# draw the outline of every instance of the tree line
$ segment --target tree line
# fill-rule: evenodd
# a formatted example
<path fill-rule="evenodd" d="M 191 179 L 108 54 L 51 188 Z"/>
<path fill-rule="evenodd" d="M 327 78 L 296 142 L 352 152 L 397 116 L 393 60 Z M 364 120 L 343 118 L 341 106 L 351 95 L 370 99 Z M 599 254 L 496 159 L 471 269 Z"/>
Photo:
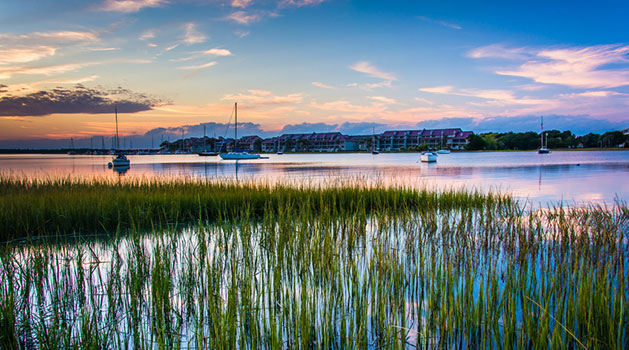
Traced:
<path fill-rule="evenodd" d="M 581 136 L 576 136 L 570 131 L 549 130 L 544 132 L 547 137 L 547 145 L 550 149 L 567 148 L 602 148 L 629 147 L 629 136 L 620 131 L 612 131 L 601 134 L 591 133 Z M 465 149 L 469 150 L 532 150 L 540 148 L 540 134 L 533 132 L 523 132 L 519 133 L 511 132 L 506 133 L 490 133 L 474 134 L 469 137 L 469 142 Z"/>

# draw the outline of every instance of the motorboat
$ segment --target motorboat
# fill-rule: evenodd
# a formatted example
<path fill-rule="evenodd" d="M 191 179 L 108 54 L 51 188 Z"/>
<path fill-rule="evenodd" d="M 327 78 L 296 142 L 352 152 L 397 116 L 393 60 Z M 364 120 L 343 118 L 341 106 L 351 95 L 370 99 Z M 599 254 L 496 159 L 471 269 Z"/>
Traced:
<path fill-rule="evenodd" d="M 450 150 L 446 149 L 441 149 L 436 152 L 439 154 L 450 154 L 451 152 Z"/>
<path fill-rule="evenodd" d="M 423 151 L 420 157 L 421 162 L 427 162 L 429 163 L 438 161 L 437 160 L 437 153 L 436 153 L 432 151 L 425 151 L 424 153 Z"/>
<path fill-rule="evenodd" d="M 238 150 L 237 143 L 238 138 L 237 137 L 237 103 L 235 103 L 234 108 L 235 114 L 234 112 L 235 118 L 235 128 L 234 147 L 234 151 L 227 153 L 221 153 L 220 156 L 223 160 L 233 160 L 254 159 L 259 159 L 261 155 L 249 153 L 245 151 Z"/>

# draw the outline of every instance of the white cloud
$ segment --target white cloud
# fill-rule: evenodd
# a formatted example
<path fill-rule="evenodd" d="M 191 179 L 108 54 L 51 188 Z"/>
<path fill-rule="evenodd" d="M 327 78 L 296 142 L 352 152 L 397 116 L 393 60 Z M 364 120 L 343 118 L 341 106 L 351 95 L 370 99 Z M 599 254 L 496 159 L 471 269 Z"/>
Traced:
<path fill-rule="evenodd" d="M 159 7 L 169 2 L 165 0 L 106 0 L 101 9 L 105 11 L 111 11 L 127 13 L 132 13 L 137 12 L 144 8 L 149 7 Z"/>
<path fill-rule="evenodd" d="M 206 40 L 206 36 L 198 32 L 196 28 L 196 24 L 192 23 L 187 23 L 185 26 L 185 34 L 184 39 L 183 41 L 188 44 L 195 44 L 204 42 Z"/>
<path fill-rule="evenodd" d="M 382 72 L 377 68 L 366 61 L 362 61 L 350 66 L 352 70 L 363 73 L 371 77 L 378 78 L 389 81 L 394 81 L 398 79 L 391 73 Z"/>
<path fill-rule="evenodd" d="M 204 51 L 202 54 L 208 56 L 231 56 L 232 54 L 229 50 L 225 49 L 215 48 Z"/>

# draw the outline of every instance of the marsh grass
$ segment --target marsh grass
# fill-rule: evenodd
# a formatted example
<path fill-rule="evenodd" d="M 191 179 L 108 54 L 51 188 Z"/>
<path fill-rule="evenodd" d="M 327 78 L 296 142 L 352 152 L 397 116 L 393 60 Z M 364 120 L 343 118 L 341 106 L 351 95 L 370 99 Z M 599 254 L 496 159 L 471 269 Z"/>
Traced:
<path fill-rule="evenodd" d="M 0 248 L 0 348 L 160 348 L 276 349 L 281 348 L 397 349 L 414 348 L 600 348 L 621 349 L 629 347 L 629 290 L 626 279 L 629 212 L 625 203 L 577 208 L 551 207 L 541 210 L 527 210 L 507 196 L 472 192 L 441 192 L 363 186 L 359 183 L 320 187 L 287 187 L 248 183 L 136 181 L 132 183 L 18 180 L 1 180 L 3 221 L 6 237 L 56 235 L 55 239 L 13 241 Z M 108 239 L 58 238 L 59 234 L 93 232 L 108 232 Z"/>

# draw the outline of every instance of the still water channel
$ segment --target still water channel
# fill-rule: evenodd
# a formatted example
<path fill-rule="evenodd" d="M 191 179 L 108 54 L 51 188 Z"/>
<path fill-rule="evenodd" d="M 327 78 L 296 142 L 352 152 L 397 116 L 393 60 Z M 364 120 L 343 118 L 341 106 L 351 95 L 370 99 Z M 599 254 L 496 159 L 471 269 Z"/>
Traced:
<path fill-rule="evenodd" d="M 381 183 L 418 187 L 425 186 L 439 189 L 460 188 L 503 191 L 534 204 L 562 203 L 571 205 L 587 202 L 610 204 L 618 199 L 626 201 L 629 197 L 629 151 L 555 151 L 547 155 L 540 155 L 533 151 L 523 152 L 490 152 L 441 154 L 435 164 L 420 163 L 418 153 L 383 153 L 376 155 L 365 153 L 267 155 L 268 159 L 252 160 L 235 162 L 222 160 L 218 157 L 200 157 L 196 155 L 130 155 L 131 167 L 122 173 L 107 168 L 107 163 L 111 161 L 111 156 L 18 154 L 0 155 L 0 173 L 7 175 L 37 177 L 56 177 L 60 176 L 83 177 L 97 176 L 130 178 L 141 177 L 183 177 L 216 178 L 279 182 L 328 182 L 332 180 L 350 177 L 371 180 Z"/>

